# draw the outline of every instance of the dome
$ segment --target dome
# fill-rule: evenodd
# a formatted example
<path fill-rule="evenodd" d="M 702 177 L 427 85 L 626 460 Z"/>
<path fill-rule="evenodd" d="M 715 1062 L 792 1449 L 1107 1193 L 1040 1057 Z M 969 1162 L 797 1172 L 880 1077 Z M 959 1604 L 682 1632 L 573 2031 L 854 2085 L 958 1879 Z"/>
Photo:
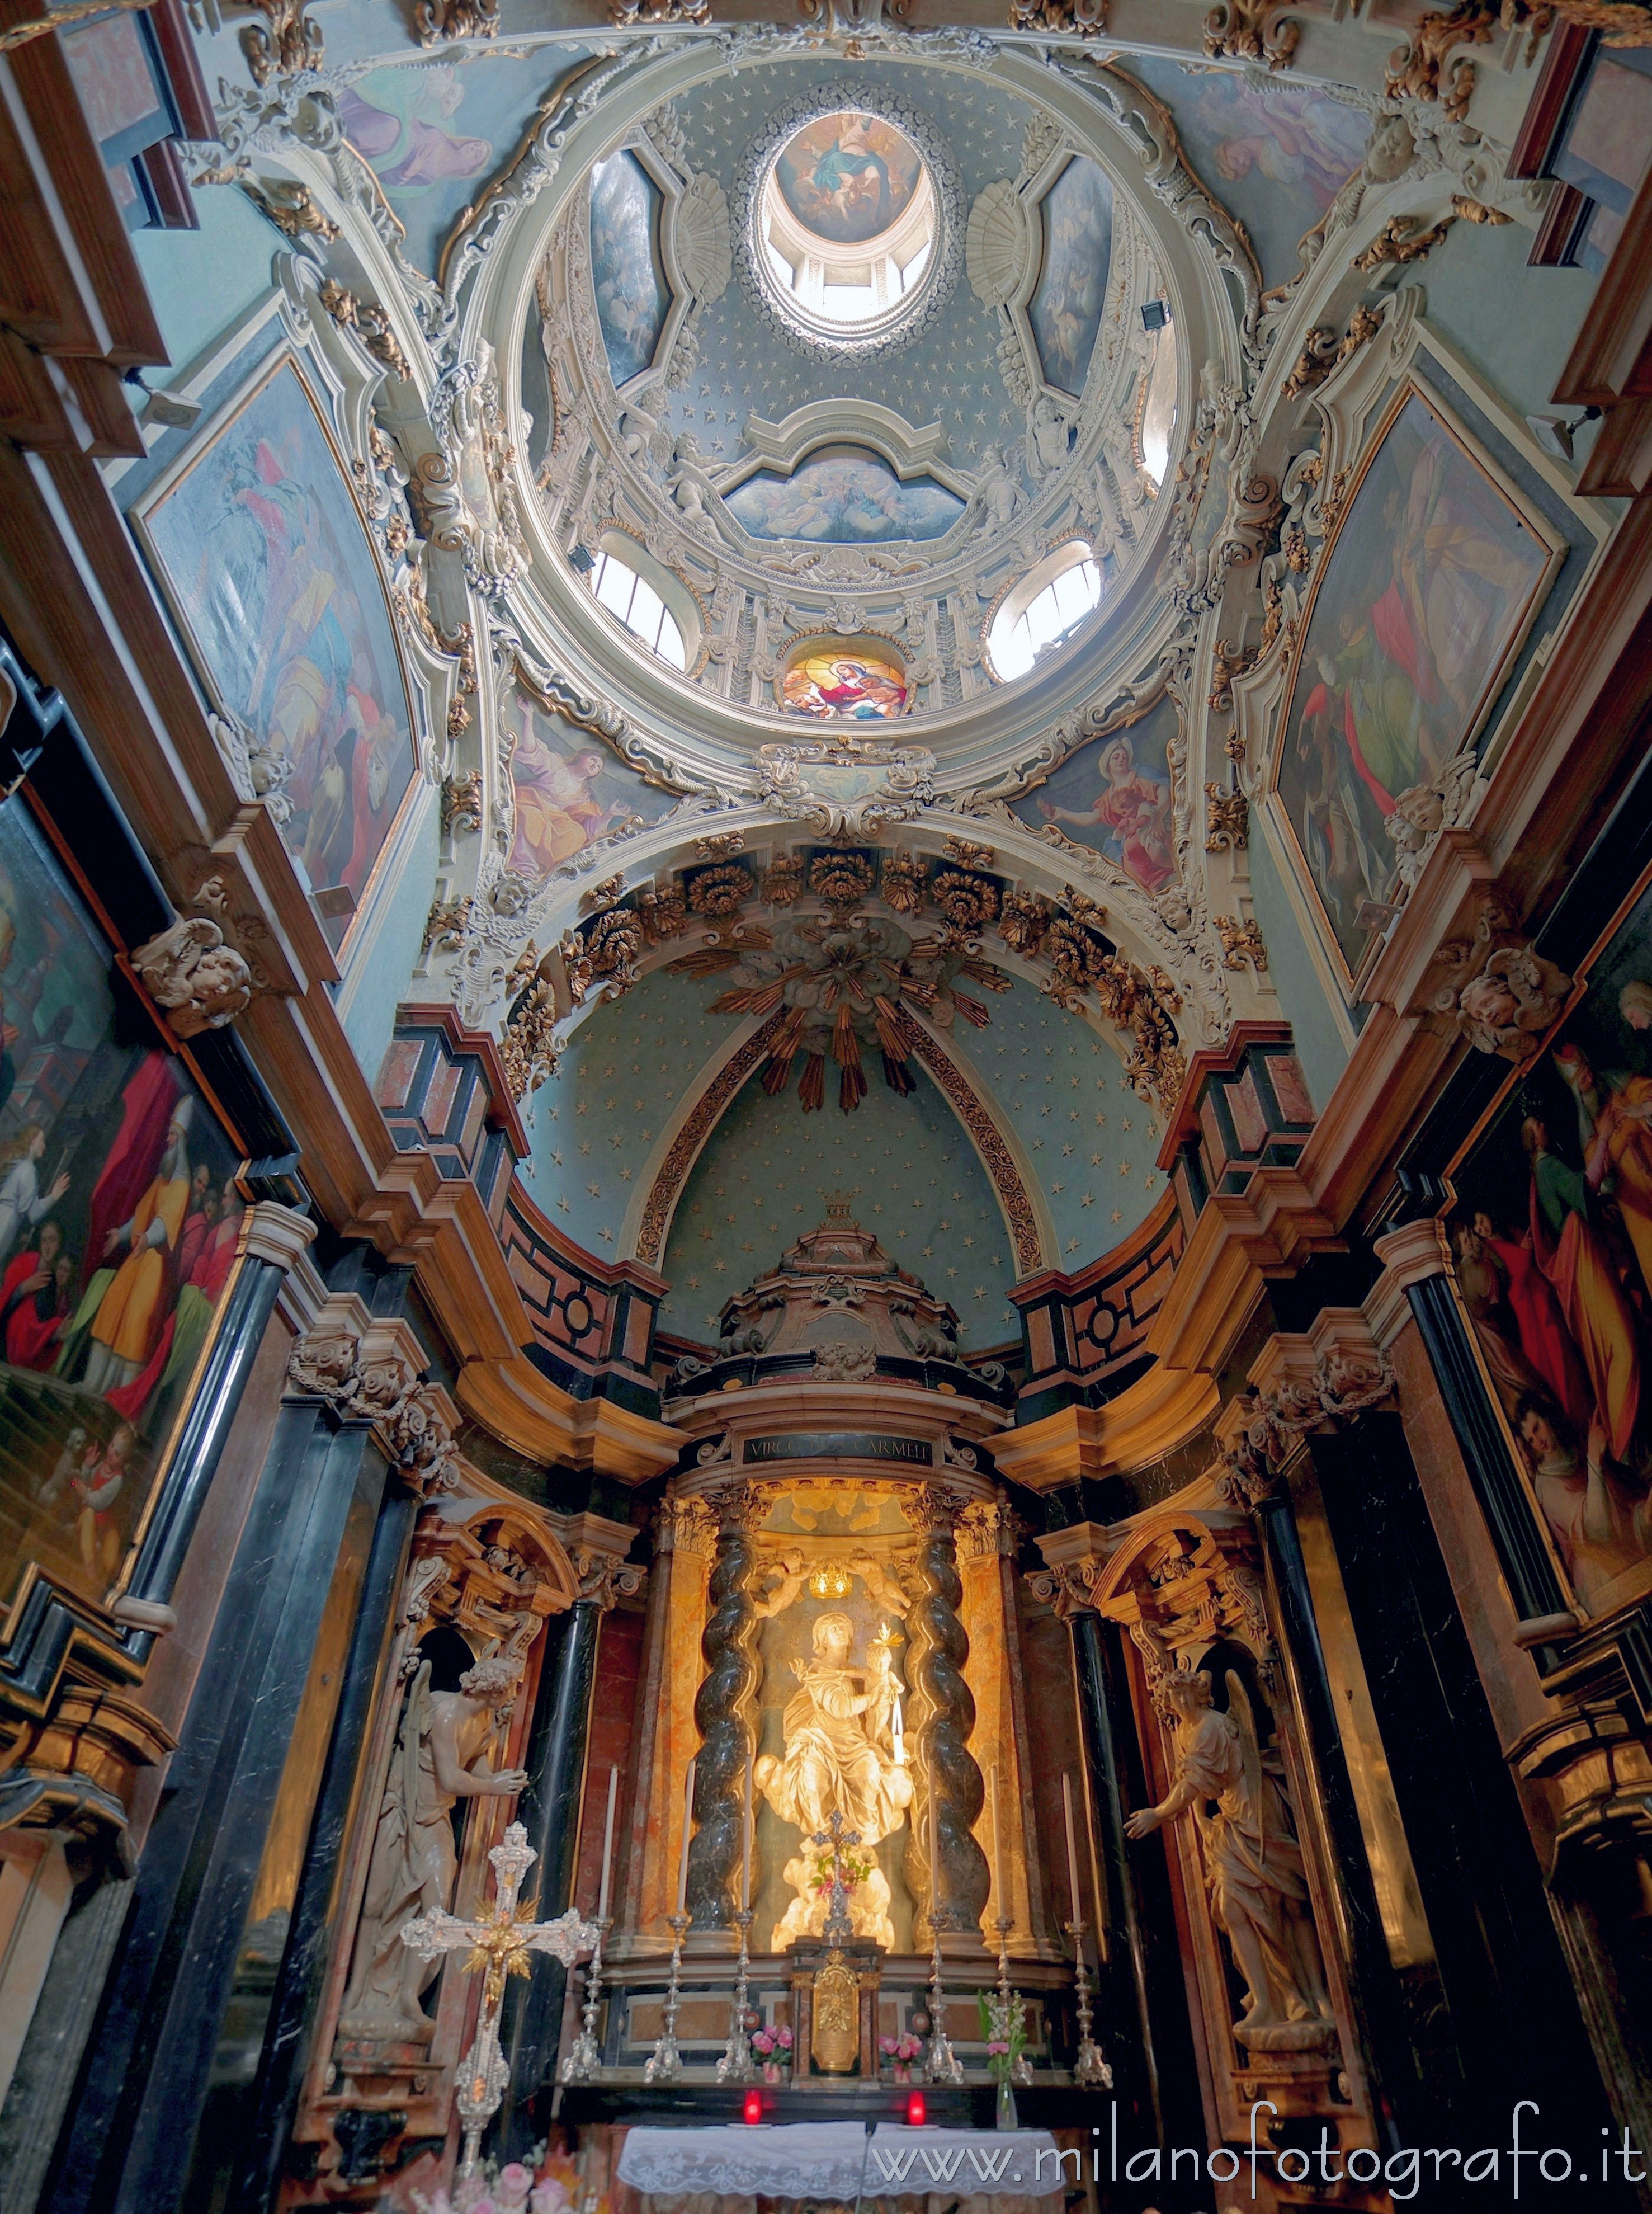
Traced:
<path fill-rule="evenodd" d="M 1003 762 L 1142 651 L 1144 627 L 1166 620 L 1151 584 L 1165 551 L 1195 362 L 1235 360 L 1241 341 L 1222 276 L 1186 220 L 1201 189 L 1179 162 L 1176 193 L 1144 189 L 1135 131 L 1017 52 L 988 76 L 939 64 L 915 44 L 910 58 L 755 52 L 735 69 L 685 49 L 670 69 L 670 97 L 640 105 L 664 68 L 600 100 L 590 127 L 574 130 L 537 207 L 484 271 L 475 301 L 505 369 L 529 576 L 518 600 L 536 656 L 610 700 L 679 787 L 744 783 L 765 749 L 796 742 L 798 721 L 901 725 L 939 764 Z M 618 614 L 613 578 L 634 574 L 642 621 Z M 1200 205 L 1210 235 L 1231 228 L 1214 201 Z"/>

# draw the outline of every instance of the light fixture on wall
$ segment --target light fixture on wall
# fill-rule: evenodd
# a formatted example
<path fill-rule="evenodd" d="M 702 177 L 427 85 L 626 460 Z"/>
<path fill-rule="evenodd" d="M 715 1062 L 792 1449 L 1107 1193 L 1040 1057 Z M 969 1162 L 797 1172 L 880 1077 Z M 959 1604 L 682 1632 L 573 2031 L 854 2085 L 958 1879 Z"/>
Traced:
<path fill-rule="evenodd" d="M 827 1562 L 817 1568 L 809 1579 L 809 1587 L 814 1595 L 821 1599 L 841 1599 L 848 1595 L 852 1583 L 852 1574 L 838 1562 Z"/>

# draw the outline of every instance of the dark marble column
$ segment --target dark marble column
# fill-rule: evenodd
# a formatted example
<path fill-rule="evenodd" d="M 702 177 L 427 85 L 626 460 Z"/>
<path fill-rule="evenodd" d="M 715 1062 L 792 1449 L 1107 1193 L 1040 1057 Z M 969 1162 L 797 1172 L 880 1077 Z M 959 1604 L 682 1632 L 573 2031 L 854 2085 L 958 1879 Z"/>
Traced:
<path fill-rule="evenodd" d="M 706 1502 L 718 1516 L 716 1546 L 708 1590 L 709 1618 L 700 1642 L 707 1671 L 696 1697 L 694 1716 L 700 1739 L 695 1776 L 693 1813 L 696 1827 L 689 1851 L 686 1901 L 693 1930 L 735 1933 L 746 1768 L 756 1748 L 749 1709 L 759 1678 L 754 1648 L 759 1624 L 748 1585 L 756 1558 L 753 1533 L 767 1510 L 768 1495 L 756 1485 L 734 1481 L 705 1494 Z"/>
<path fill-rule="evenodd" d="M 1203 2114 L 1167 1862 L 1163 1853 L 1133 1853 L 1125 1826 L 1130 1813 L 1153 1803 L 1138 1741 L 1120 1630 L 1085 1607 L 1068 1611 L 1084 1741 L 1110 1912 L 1109 1957 L 1098 1979 L 1096 2035 L 1115 2070 L 1118 2097 L 1133 2110 L 1133 2143 L 1196 2144 L 1203 2142 Z"/>
<path fill-rule="evenodd" d="M 601 1623 L 620 1591 L 639 1588 L 642 1571 L 625 1568 L 612 1552 L 577 1548 L 574 1558 L 581 1578 L 579 1597 L 561 1621 L 550 1626 L 556 1641 L 542 1667 L 523 1764 L 531 1778 L 515 1813 L 538 1856 L 527 1885 L 540 1921 L 555 1918 L 574 1903 L 592 1702 Z M 548 1956 L 536 1960 L 531 1978 L 508 1985 L 500 2039 L 511 2076 L 496 2125 L 491 2149 L 502 2162 L 520 2156 L 545 2133 L 549 2119 L 546 2095 L 554 2084 L 568 1977 L 563 1964 Z M 594 1915 L 594 1899 L 585 1911 Z"/>
<path fill-rule="evenodd" d="M 381 1501 L 344 1668 L 331 1740 L 247 2118 L 247 2143 L 230 2197 L 237 2214 L 265 2214 L 276 2202 L 302 2084 L 314 2012 L 333 1938 L 339 1862 L 347 1844 L 360 1762 L 395 1628 L 396 1603 L 419 1501 L 411 1492 L 393 1486 Z"/>
<path fill-rule="evenodd" d="M 129 1911 L 88 2046 L 88 2056 L 40 2204 L 41 2214 L 149 2214 L 175 2204 L 186 2175 L 253 1889 L 317 1636 L 351 1509 L 376 1513 L 387 1477 L 384 1454 L 371 1444 L 371 1416 L 345 1402 L 303 1396 L 283 1404 L 247 1514 L 159 1809 L 145 1844 Z M 389 1270 L 373 1286 L 376 1320 L 400 1311 L 407 1271 Z"/>
<path fill-rule="evenodd" d="M 908 1885 L 919 1911 L 922 1942 L 927 1944 L 930 1928 L 978 1942 L 991 1882 L 986 1858 L 973 1833 L 985 1800 L 982 1772 L 967 1747 L 976 1716 L 973 1698 L 961 1671 L 970 1647 L 958 1610 L 963 1593 L 956 1561 L 956 1526 L 968 1495 L 947 1485 L 930 1483 L 915 1486 L 899 1495 L 902 1512 L 918 1535 L 917 1567 L 923 1589 L 906 1618 L 908 1680 L 918 1709 L 917 1766 L 925 1785 L 925 1801 L 910 1830 L 905 1862 Z M 940 1900 L 930 1900 L 930 1824 L 934 1824 Z"/>

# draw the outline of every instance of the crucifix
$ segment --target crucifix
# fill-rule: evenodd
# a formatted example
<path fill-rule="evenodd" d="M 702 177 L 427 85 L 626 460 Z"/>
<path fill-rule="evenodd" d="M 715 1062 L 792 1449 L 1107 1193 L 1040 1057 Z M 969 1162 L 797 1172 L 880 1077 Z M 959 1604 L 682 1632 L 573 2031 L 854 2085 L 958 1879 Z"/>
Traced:
<path fill-rule="evenodd" d="M 508 1975 L 530 1973 L 534 1952 L 551 1952 L 566 1966 L 595 1944 L 600 1930 L 572 1908 L 551 1923 L 535 1923 L 531 1903 L 519 1913 L 518 1895 L 522 1878 L 537 1856 L 521 1822 L 513 1822 L 488 1856 L 495 1870 L 495 1901 L 468 1922 L 442 1910 L 408 1920 L 399 1932 L 404 1945 L 424 1960 L 468 1947 L 464 1972 L 485 1971 L 480 2015 L 472 2047 L 460 2065 L 456 2102 L 464 2128 L 464 2149 L 459 2175 L 468 2179 L 474 2172 L 481 2133 L 502 2102 L 509 2072 L 498 2043 L 499 2016 Z"/>
<path fill-rule="evenodd" d="M 831 1889 L 827 1916 L 821 1934 L 828 1943 L 842 1944 L 855 1935 L 847 1908 L 848 1887 L 843 1878 L 843 1859 L 845 1850 L 861 1844 L 860 1832 L 845 1830 L 840 1809 L 833 1808 L 826 1828 L 813 1835 L 808 1842 L 823 1850 L 830 1850 L 832 1860 Z"/>

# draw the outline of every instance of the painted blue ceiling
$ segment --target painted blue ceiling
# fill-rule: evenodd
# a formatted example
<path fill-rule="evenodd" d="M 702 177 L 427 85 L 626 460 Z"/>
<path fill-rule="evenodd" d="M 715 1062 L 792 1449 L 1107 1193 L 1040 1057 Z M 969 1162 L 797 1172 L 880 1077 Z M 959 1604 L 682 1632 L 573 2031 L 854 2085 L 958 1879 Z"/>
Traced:
<path fill-rule="evenodd" d="M 963 275 L 940 319 L 910 346 L 888 356 L 837 365 L 794 354 L 735 283 L 700 320 L 701 357 L 692 382 L 671 397 L 672 432 L 689 429 L 711 460 L 733 460 L 741 449 L 741 428 L 753 413 L 773 422 L 809 401 L 851 394 L 896 410 L 917 428 L 939 419 L 947 434 L 949 459 L 967 468 L 981 445 L 1021 437 L 1026 420 L 1008 400 L 995 358 L 1003 321 L 976 298 Z M 987 83 L 890 64 L 846 66 L 836 58 L 746 70 L 696 88 L 676 101 L 692 168 L 714 174 L 732 195 L 736 169 L 768 116 L 824 79 L 862 85 L 868 105 L 875 106 L 880 88 L 909 100 L 933 119 L 959 167 L 966 202 L 992 180 L 1019 174 L 1022 136 L 1033 109 Z"/>
<path fill-rule="evenodd" d="M 532 1156 L 524 1167 L 534 1200 L 579 1245 L 600 1258 L 614 1258 L 626 1209 L 663 1128 L 701 1071 L 746 1018 L 704 1012 L 714 994 L 660 969 L 647 976 L 622 1000 L 603 1005 L 573 1034 L 557 1073 L 533 1098 Z"/>
<path fill-rule="evenodd" d="M 722 1118 L 692 1172 L 672 1225 L 662 1269 L 673 1287 L 661 1312 L 661 1328 L 699 1341 L 716 1340 L 722 1304 L 777 1264 L 783 1251 L 823 1219 L 828 1197 L 839 1190 L 852 1195 L 856 1220 L 875 1234 L 898 1263 L 957 1310 L 961 1343 L 976 1350 L 1015 1340 L 1020 1325 L 1003 1294 L 1014 1275 L 1004 1222 L 986 1175 L 959 1122 L 930 1080 L 920 1072 L 913 1095 L 902 1099 L 875 1077 L 858 1109 L 844 1116 L 832 1099 L 814 1114 L 803 1114 L 794 1086 L 777 1098 L 750 1080 Z"/>
<path fill-rule="evenodd" d="M 1056 1232 L 1059 1265 L 1070 1269 L 1107 1251 L 1140 1222 L 1162 1194 L 1165 1181 L 1154 1165 L 1162 1131 L 1156 1117 L 1125 1084 L 1119 1054 L 1085 1024 L 1029 985 L 1017 981 L 1008 994 L 990 998 L 991 1027 L 954 1041 L 978 1073 L 998 1115 L 1013 1130 L 1039 1185 Z"/>

